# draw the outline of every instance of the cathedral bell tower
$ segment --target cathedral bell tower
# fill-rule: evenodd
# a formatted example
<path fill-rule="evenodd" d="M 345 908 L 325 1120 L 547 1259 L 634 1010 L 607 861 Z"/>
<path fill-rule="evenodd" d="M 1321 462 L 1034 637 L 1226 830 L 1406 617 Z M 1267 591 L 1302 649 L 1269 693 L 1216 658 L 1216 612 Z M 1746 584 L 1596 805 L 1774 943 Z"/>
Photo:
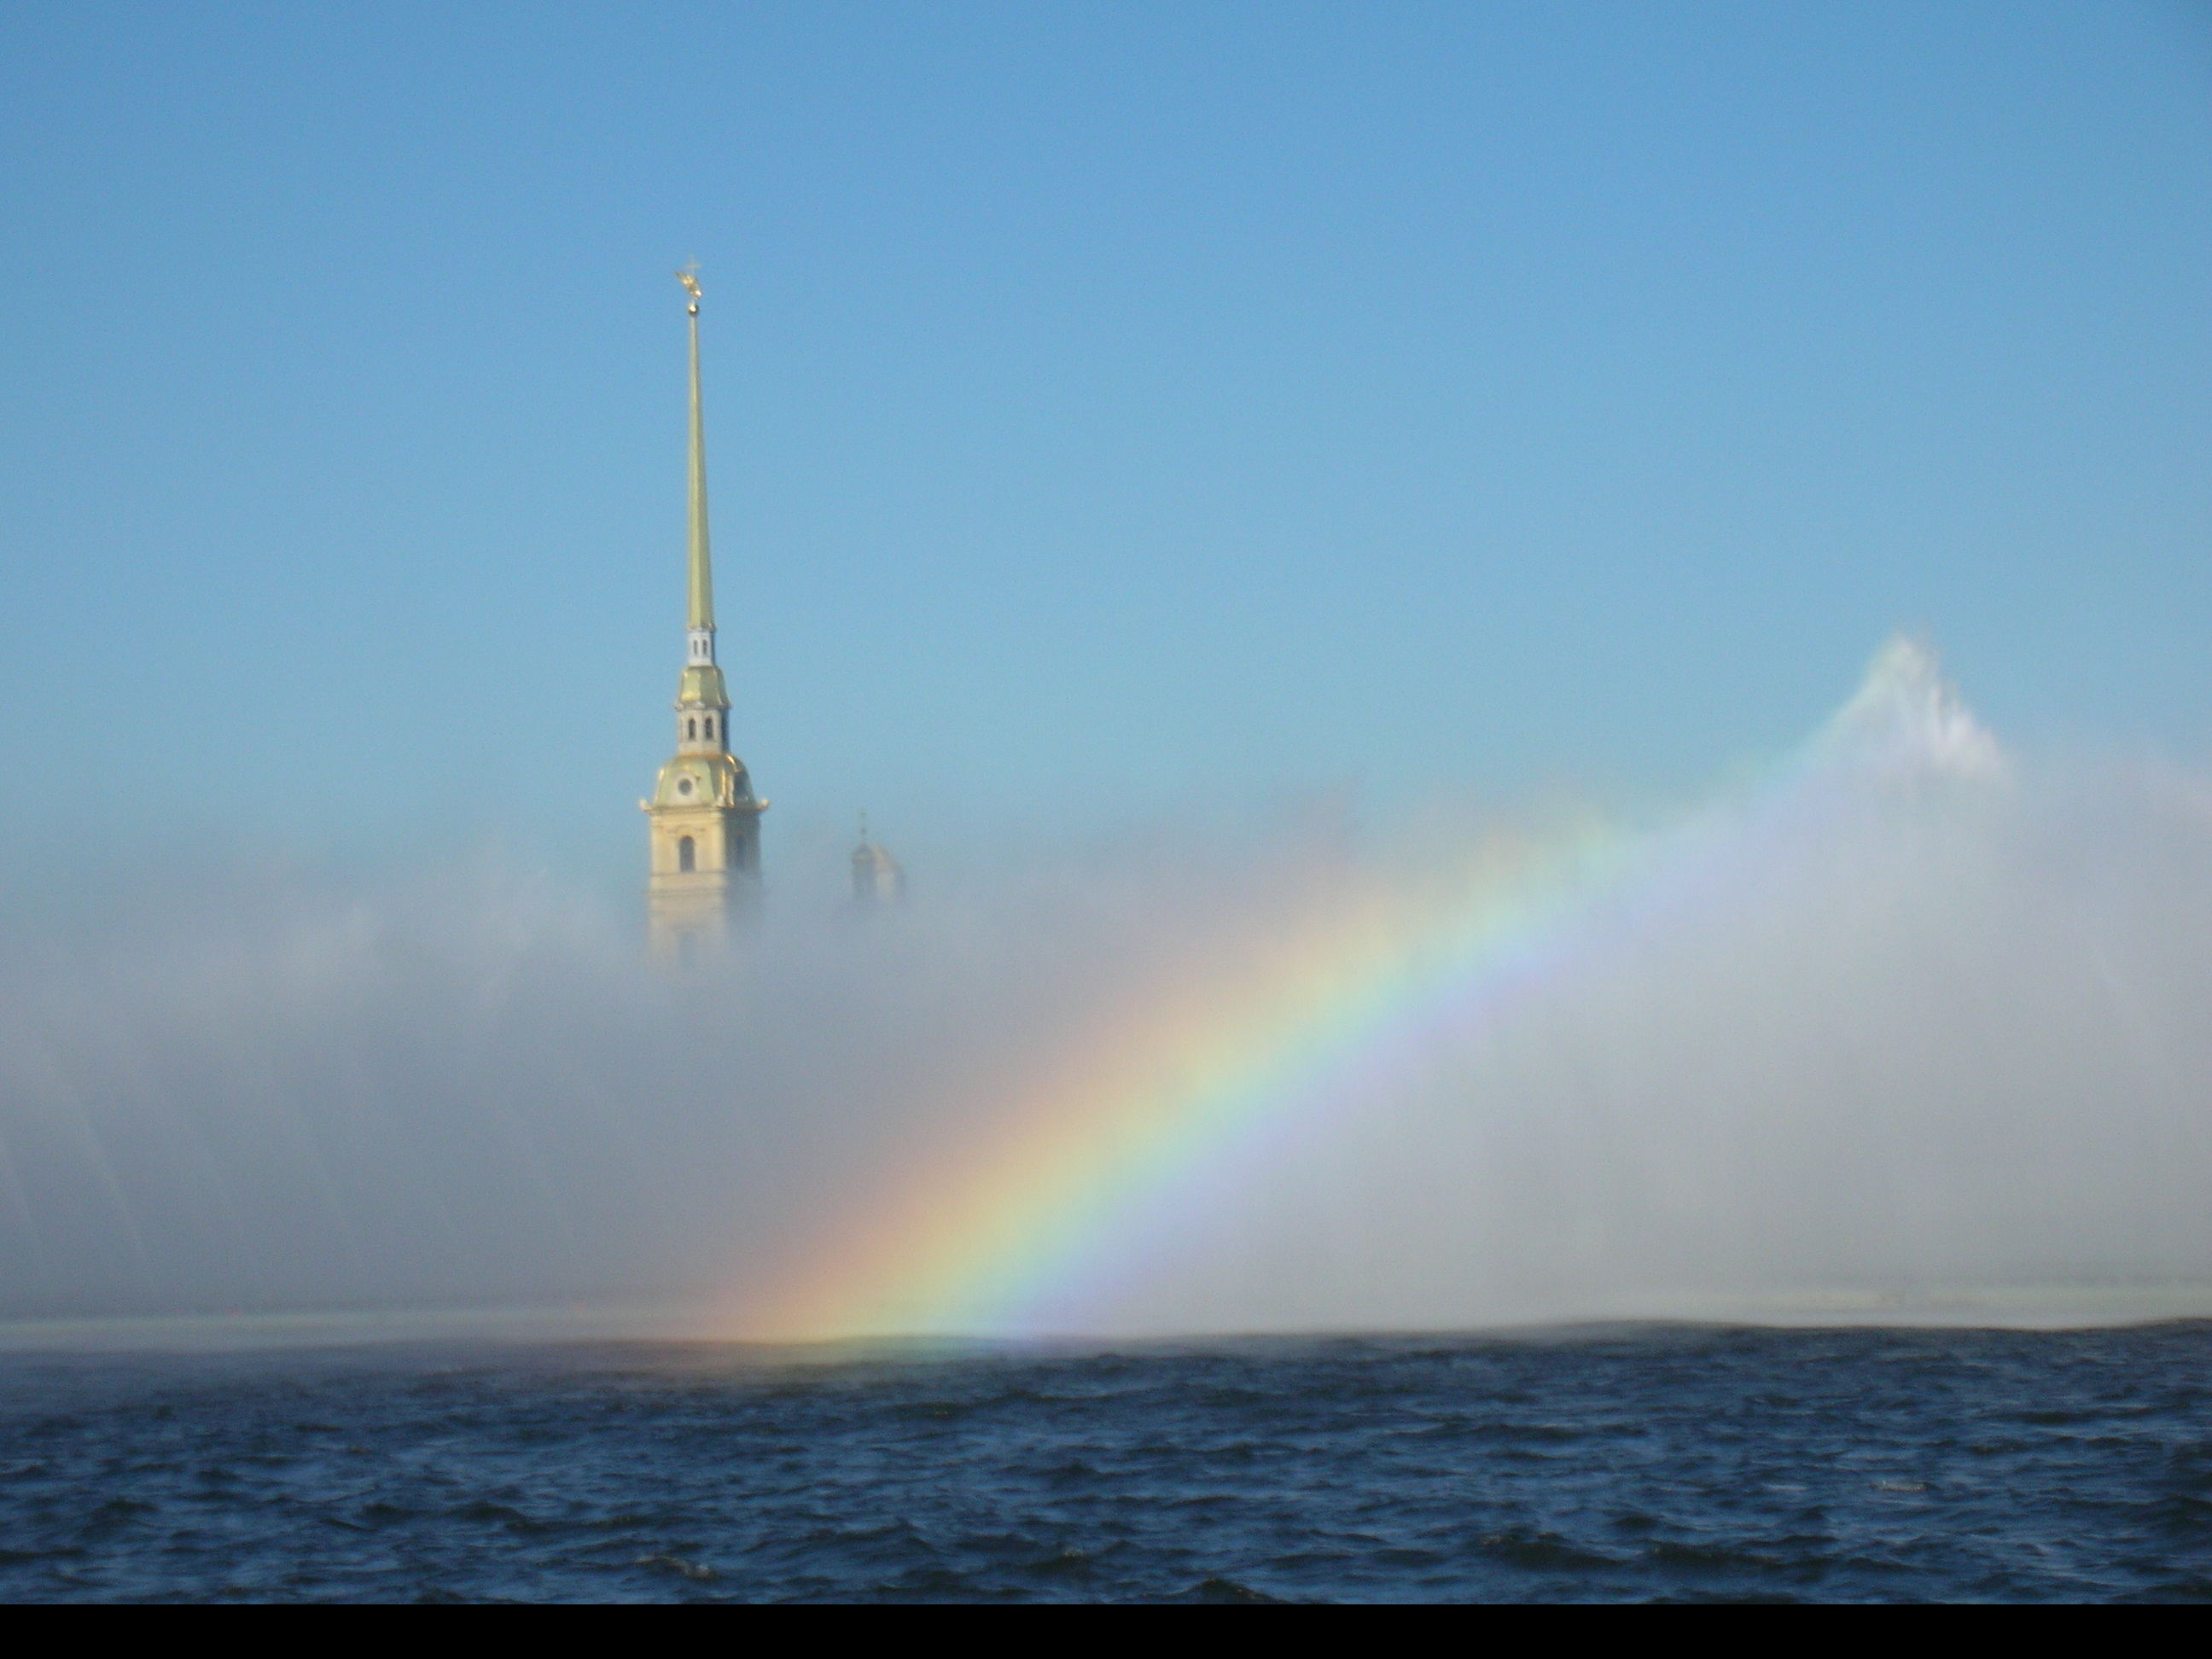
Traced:
<path fill-rule="evenodd" d="M 693 267 L 678 274 L 690 297 L 690 369 L 689 591 L 686 656 L 675 702 L 677 752 L 660 769 L 653 799 L 639 803 L 648 816 L 650 850 L 649 928 L 655 954 L 683 960 L 726 937 L 733 914 L 757 903 L 760 880 L 759 819 L 769 803 L 754 798 L 746 767 L 729 750 L 729 697 L 717 662 L 708 532 L 698 339 L 701 289 Z"/>

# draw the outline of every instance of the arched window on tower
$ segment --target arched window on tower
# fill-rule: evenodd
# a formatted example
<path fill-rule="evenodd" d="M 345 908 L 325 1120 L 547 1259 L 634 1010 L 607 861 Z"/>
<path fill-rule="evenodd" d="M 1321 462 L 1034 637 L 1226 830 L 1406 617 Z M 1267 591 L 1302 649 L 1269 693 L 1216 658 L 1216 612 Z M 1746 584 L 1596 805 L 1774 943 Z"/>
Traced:
<path fill-rule="evenodd" d="M 705 720 L 705 736 L 710 740 L 714 737 L 714 720 L 713 716 L 708 716 Z"/>
<path fill-rule="evenodd" d="M 697 730 L 697 723 L 696 719 L 690 719 L 686 721 L 687 733 L 687 739 L 696 739 L 698 734 Z"/>
<path fill-rule="evenodd" d="M 678 849 L 680 872 L 694 872 L 696 869 L 696 845 L 693 838 L 690 836 L 680 837 Z"/>

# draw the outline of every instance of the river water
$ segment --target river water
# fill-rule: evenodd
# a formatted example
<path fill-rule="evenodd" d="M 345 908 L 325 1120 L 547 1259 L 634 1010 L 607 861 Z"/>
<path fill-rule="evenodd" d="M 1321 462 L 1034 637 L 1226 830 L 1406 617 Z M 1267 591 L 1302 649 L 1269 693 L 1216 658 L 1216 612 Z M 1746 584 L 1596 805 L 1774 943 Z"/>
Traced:
<path fill-rule="evenodd" d="M 2212 1322 L 2046 1332 L 1613 1327 L 1519 1336 L 1218 1341 L 1193 1346 L 915 1346 L 799 1352 L 692 1343 L 422 1344 L 216 1354 L 15 1354 L 0 1360 L 0 1595 L 9 1600 L 1267 1601 L 1774 1599 L 2194 1600 L 2212 1596 Z"/>

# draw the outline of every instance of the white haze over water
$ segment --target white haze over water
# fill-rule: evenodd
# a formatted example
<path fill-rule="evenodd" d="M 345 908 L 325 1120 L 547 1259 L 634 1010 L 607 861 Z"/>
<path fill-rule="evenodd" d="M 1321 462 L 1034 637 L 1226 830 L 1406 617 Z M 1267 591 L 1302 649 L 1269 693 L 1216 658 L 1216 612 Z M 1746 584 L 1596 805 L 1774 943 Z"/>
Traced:
<path fill-rule="evenodd" d="M 1789 775 L 1627 838 L 1638 875 L 1570 907 L 1543 968 L 1391 1071 L 1390 1087 L 1269 1127 L 1127 1206 L 1052 1296 L 1010 1316 L 1011 1328 L 1107 1333 L 1446 1327 L 1620 1315 L 1705 1316 L 2021 1306 L 2063 1291 L 2085 1308 L 2212 1304 L 2212 785 L 2154 762 L 2034 766 L 2002 754 L 1911 646 L 1895 646 Z M 629 923 L 550 884 L 475 866 L 363 892 L 226 878 L 123 925 L 65 932 L 20 921 L 0 949 L 0 1317 L 540 1304 L 742 1306 L 806 1273 L 924 1154 L 985 1141 L 1032 1079 L 1157 985 L 1276 933 L 1282 915 L 1361 884 L 1423 882 L 1455 854 L 1431 833 L 1382 850 L 1290 832 L 1273 845 L 1157 846 L 1116 864 L 1024 871 L 868 917 L 778 904 L 728 962 L 677 978 L 647 965 Z"/>

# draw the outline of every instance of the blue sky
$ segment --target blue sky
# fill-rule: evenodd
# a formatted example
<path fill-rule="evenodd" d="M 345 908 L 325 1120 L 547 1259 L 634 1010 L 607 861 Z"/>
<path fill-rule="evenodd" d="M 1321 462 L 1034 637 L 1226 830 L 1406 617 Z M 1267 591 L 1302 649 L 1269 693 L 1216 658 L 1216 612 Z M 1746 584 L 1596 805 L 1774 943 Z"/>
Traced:
<path fill-rule="evenodd" d="M 1383 814 L 1440 794 L 1665 797 L 1782 750 L 1835 704 L 1891 629 L 1926 632 L 1988 720 L 2016 743 L 2151 748 L 2201 759 L 2212 729 L 2212 12 L 2191 6 L 1995 6 L 9 7 L 0 27 L 0 858 L 24 872 L 155 839 L 358 862 L 494 841 L 617 893 L 639 878 L 638 798 L 665 753 L 683 618 L 683 321 L 675 264 L 702 261 L 718 592 L 741 750 L 770 797 L 769 860 L 844 836 L 864 805 L 901 850 L 951 860 L 1013 837 L 1095 836 L 1343 791 Z"/>

